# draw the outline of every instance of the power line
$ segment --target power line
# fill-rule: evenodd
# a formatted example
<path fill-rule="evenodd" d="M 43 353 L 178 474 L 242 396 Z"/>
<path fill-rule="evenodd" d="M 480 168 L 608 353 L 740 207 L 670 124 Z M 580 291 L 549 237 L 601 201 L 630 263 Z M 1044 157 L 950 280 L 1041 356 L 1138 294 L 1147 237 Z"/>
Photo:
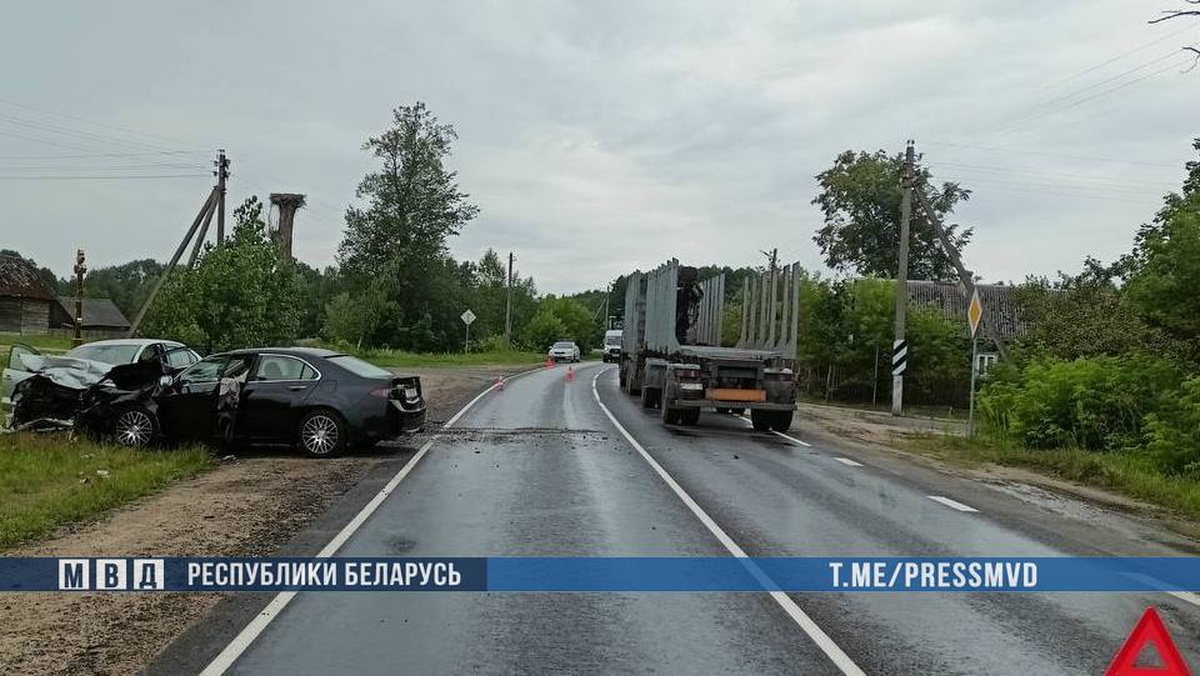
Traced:
<path fill-rule="evenodd" d="M 101 180 L 151 179 L 182 179 L 209 178 L 209 174 L 154 174 L 134 175 L 108 175 L 104 177 L 68 177 L 64 174 L 59 177 L 5 177 L 0 174 L 0 180 L 9 181 L 54 181 L 58 180 L 67 181 L 88 180 L 92 181 Z"/>
<path fill-rule="evenodd" d="M 47 155 L 0 155 L 0 159 L 39 160 L 105 158 L 142 157 L 166 155 L 208 155 L 216 151 L 209 149 L 199 149 L 195 150 L 171 150 L 119 153 L 94 153 Z"/>
<path fill-rule="evenodd" d="M 1163 42 L 1175 36 L 1188 31 L 1200 25 L 1200 20 L 1190 23 L 1175 31 L 1166 34 L 1156 39 L 1149 41 L 1120 54 L 1051 83 L 1043 85 L 1042 89 L 1053 88 L 1082 76 L 1100 69 L 1108 65 Z"/>
<path fill-rule="evenodd" d="M 99 127 L 158 139 L 172 143 L 179 143 L 179 139 L 172 139 L 155 133 L 99 122 L 78 116 L 64 113 L 10 100 L 11 99 L 0 98 L 0 102 L 11 106 L 73 120 Z"/>
<path fill-rule="evenodd" d="M 1031 154 L 1059 158 L 1085 161 L 1106 162 L 1149 167 L 1179 169 L 1176 165 L 1142 162 L 1111 157 L 1089 156 L 1057 153 L 1041 150 L 1014 148 L 1007 148 L 1003 147 L 927 140 L 922 143 L 948 147 L 994 152 L 1015 153 L 1025 155 Z"/>
<path fill-rule="evenodd" d="M 1006 136 L 1027 127 L 1031 123 L 1048 116 L 1074 108 L 1087 102 L 1112 93 L 1161 74 L 1185 64 L 1190 59 L 1183 59 L 1172 63 L 1163 68 L 1142 75 L 1114 86 L 1055 109 L 1047 111 L 1005 131 L 1000 132 L 988 138 L 985 142 Z"/>

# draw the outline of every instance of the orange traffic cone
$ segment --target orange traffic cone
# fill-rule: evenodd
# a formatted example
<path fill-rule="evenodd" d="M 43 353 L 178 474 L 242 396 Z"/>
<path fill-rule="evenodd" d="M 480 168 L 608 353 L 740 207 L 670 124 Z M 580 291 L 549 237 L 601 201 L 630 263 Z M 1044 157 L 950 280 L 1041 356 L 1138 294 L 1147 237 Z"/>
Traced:
<path fill-rule="evenodd" d="M 499 391 L 505 391 L 505 380 L 503 375 L 499 375 L 497 379 L 496 388 Z"/>
<path fill-rule="evenodd" d="M 574 380 L 574 375 L 573 366 L 568 366 L 568 370 L 566 373 L 565 378 L 568 383 Z"/>

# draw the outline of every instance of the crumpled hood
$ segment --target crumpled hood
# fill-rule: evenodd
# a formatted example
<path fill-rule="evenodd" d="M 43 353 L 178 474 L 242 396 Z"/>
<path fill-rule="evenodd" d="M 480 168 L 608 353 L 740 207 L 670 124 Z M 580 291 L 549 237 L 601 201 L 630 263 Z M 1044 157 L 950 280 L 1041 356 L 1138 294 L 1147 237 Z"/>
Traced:
<path fill-rule="evenodd" d="M 74 390 L 83 390 L 100 381 L 113 369 L 112 365 L 98 361 L 69 357 L 41 355 L 22 355 L 22 362 L 29 371 L 45 377 L 55 384 Z"/>

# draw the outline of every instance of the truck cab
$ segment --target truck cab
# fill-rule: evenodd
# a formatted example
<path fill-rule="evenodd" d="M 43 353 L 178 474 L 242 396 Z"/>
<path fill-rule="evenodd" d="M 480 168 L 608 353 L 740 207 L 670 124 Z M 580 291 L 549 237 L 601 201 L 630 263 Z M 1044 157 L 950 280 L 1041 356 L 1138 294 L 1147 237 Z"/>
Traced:
<path fill-rule="evenodd" d="M 621 354 L 622 330 L 609 330 L 605 332 L 602 348 L 602 360 L 606 363 L 620 363 Z"/>

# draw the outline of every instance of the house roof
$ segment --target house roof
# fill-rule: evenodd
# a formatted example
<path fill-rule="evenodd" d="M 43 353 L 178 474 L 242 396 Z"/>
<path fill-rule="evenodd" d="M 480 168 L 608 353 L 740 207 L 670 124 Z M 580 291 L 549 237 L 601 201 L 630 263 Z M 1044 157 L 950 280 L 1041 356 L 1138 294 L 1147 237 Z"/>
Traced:
<path fill-rule="evenodd" d="M 83 298 L 83 328 L 95 327 L 116 328 L 125 329 L 129 328 L 130 323 L 117 306 L 109 298 Z M 74 318 L 75 298 L 68 296 L 58 296 L 57 301 L 65 312 L 68 318 Z"/>
<path fill-rule="evenodd" d="M 26 260 L 16 256 L 0 255 L 0 296 L 9 296 L 50 301 L 54 300 L 55 296 L 42 279 L 38 271 Z"/>
<path fill-rule="evenodd" d="M 997 328 L 1002 338 L 1018 337 L 1026 333 L 1027 327 L 1019 316 L 1015 300 L 1015 286 L 994 284 L 976 284 L 984 311 L 982 322 Z M 966 325 L 966 312 L 969 301 L 960 283 L 923 280 L 908 280 L 909 298 L 915 303 L 938 310 L 947 319 L 961 321 Z"/>

